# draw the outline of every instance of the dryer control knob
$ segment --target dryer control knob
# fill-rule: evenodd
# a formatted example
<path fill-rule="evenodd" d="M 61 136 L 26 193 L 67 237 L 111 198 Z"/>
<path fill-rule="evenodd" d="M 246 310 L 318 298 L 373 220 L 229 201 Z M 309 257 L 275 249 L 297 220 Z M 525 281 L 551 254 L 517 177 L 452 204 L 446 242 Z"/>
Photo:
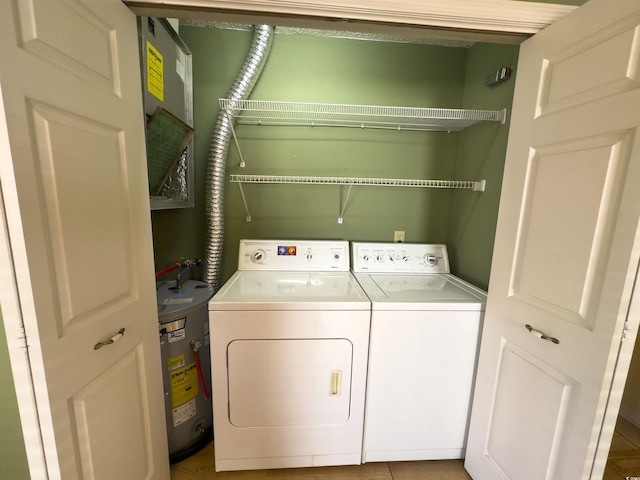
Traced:
<path fill-rule="evenodd" d="M 340 261 L 341 257 L 342 256 L 338 253 L 335 253 L 333 259 L 334 257 L 334 261 Z"/>
<path fill-rule="evenodd" d="M 257 250 L 251 254 L 251 261 L 255 263 L 260 264 L 264 261 L 266 257 L 266 253 L 262 250 Z"/>
<path fill-rule="evenodd" d="M 307 253 L 306 258 L 309 262 L 310 261 L 313 259 L 313 254 L 311 253 Z"/>

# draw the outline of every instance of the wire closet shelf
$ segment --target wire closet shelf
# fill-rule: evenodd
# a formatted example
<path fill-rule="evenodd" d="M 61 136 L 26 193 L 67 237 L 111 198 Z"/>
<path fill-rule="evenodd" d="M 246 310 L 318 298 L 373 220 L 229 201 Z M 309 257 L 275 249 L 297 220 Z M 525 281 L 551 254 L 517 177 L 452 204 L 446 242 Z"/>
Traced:
<path fill-rule="evenodd" d="M 477 191 L 483 191 L 485 187 L 484 181 L 450 180 L 408 179 L 384 178 L 342 177 L 300 176 L 264 175 L 231 174 L 230 181 L 236 183 L 302 184 L 333 185 L 343 185 L 409 187 L 444 188 L 449 189 L 465 189 Z"/>
<path fill-rule="evenodd" d="M 220 98 L 219 103 L 222 110 L 239 124 L 252 125 L 334 127 L 368 128 L 419 131 L 441 131 L 456 132 L 482 121 L 505 123 L 507 109 L 497 110 L 455 109 L 387 106 L 288 102 L 257 100 L 235 100 Z"/>
<path fill-rule="evenodd" d="M 250 125 L 367 128 L 415 131 L 438 131 L 453 132 L 462 130 L 480 122 L 498 122 L 504 125 L 506 117 L 506 109 L 492 110 L 454 109 L 344 104 L 310 103 L 257 100 L 237 100 L 222 98 L 218 100 L 222 111 L 231 120 L 231 130 L 240 158 L 240 167 L 246 166 L 233 124 Z M 305 176 L 259 175 L 245 175 L 231 174 L 230 181 L 238 184 L 246 212 L 246 220 L 251 221 L 247 200 L 242 185 L 246 183 L 275 184 L 337 185 L 349 187 L 338 218 L 338 223 L 342 223 L 352 186 L 416 187 L 447 189 L 462 189 L 484 192 L 486 181 L 378 178 Z"/>
<path fill-rule="evenodd" d="M 482 192 L 485 190 L 486 181 L 448 180 L 403 179 L 381 178 L 341 177 L 297 176 L 262 175 L 247 175 L 231 174 L 230 181 L 238 184 L 246 214 L 246 221 L 251 221 L 251 216 L 242 183 L 279 184 L 333 185 L 340 185 L 349 187 L 343 202 L 337 223 L 342 224 L 344 215 L 350 194 L 353 186 L 376 186 L 399 187 L 419 187 L 449 189 L 464 189 Z"/>

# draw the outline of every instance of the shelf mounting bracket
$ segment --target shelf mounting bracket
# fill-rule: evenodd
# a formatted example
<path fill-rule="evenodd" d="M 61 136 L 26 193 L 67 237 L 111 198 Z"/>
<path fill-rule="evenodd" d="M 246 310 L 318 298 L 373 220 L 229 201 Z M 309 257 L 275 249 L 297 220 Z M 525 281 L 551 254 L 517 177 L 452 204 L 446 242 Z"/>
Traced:
<path fill-rule="evenodd" d="M 228 113 L 226 113 L 230 125 L 232 136 L 234 140 L 240 159 L 240 167 L 243 168 L 245 167 L 245 161 L 243 157 L 239 142 L 236 135 L 235 130 L 233 123 L 232 116 Z"/>
<path fill-rule="evenodd" d="M 350 183 L 348 191 L 343 204 L 341 210 L 340 214 L 338 218 L 338 224 L 342 224 L 343 222 L 343 217 L 346 207 L 349 197 L 354 183 Z"/>
<path fill-rule="evenodd" d="M 241 182 L 238 182 L 238 184 L 240 191 L 245 210 L 246 214 L 245 220 L 248 222 L 252 221 L 247 202 L 245 194 Z"/>

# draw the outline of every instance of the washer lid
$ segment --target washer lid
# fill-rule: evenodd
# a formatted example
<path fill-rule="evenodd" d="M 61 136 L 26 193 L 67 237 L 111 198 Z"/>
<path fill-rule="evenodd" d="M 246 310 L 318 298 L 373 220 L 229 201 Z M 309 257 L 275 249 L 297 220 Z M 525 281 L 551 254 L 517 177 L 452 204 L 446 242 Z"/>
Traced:
<path fill-rule="evenodd" d="M 370 303 L 363 290 L 350 272 L 291 272 L 255 271 L 237 271 L 209 302 L 209 310 L 370 310 Z"/>
<path fill-rule="evenodd" d="M 355 274 L 357 279 L 372 302 L 372 309 L 399 310 L 472 310 L 484 309 L 486 301 L 486 293 L 474 286 L 450 274 L 411 275 L 407 274 Z"/>

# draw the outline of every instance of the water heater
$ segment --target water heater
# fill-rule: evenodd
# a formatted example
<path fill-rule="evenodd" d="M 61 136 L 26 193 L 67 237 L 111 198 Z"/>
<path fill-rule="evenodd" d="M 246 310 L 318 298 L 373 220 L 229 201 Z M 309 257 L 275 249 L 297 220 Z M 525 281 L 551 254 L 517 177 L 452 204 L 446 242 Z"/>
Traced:
<path fill-rule="evenodd" d="M 212 437 L 211 368 L 209 344 L 209 330 L 207 304 L 213 293 L 213 289 L 208 283 L 192 280 L 181 283 L 174 281 L 158 282 L 157 289 L 161 353 L 166 416 L 170 462 L 175 463 L 193 454 L 209 443 Z"/>

